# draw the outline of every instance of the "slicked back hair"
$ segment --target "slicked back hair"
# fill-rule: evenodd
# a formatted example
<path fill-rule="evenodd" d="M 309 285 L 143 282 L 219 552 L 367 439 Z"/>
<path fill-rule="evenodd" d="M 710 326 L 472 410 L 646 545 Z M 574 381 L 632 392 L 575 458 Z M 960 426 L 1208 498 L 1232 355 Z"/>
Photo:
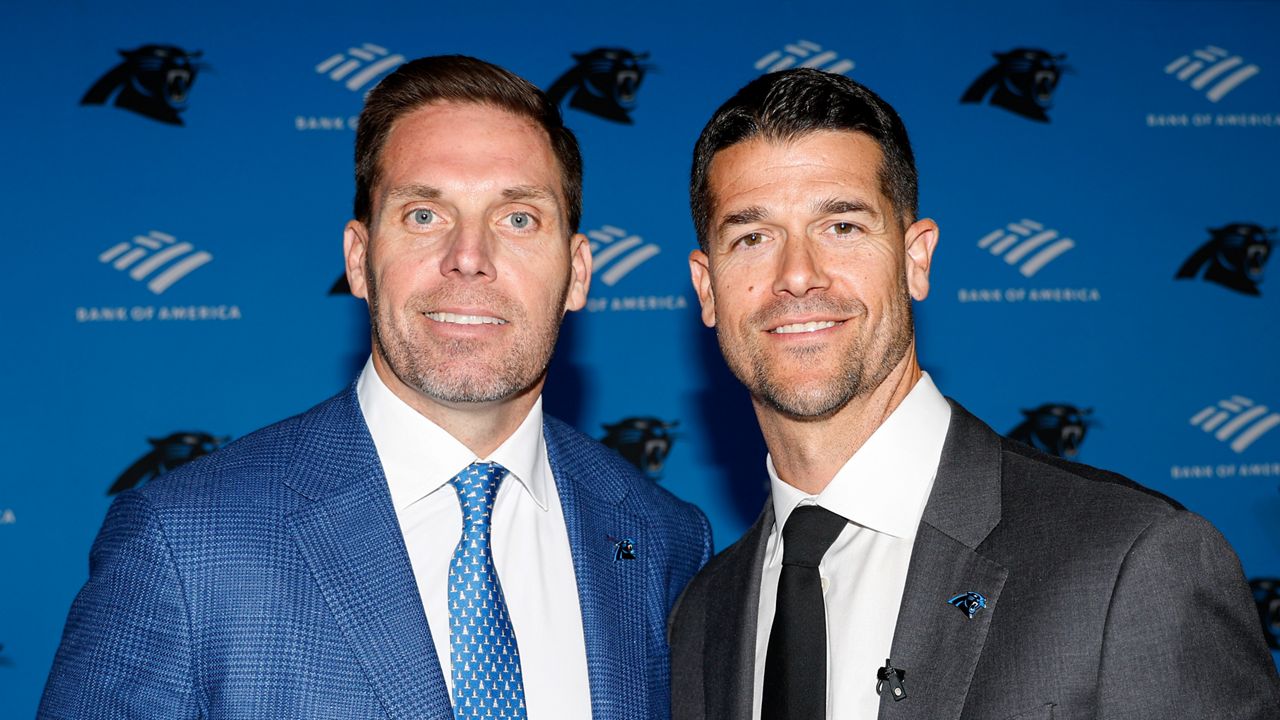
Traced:
<path fill-rule="evenodd" d="M 709 168 L 715 155 L 728 147 L 759 137 L 772 142 L 787 142 L 812 132 L 824 130 L 861 132 L 876 140 L 884 156 L 878 174 L 882 192 L 890 201 L 903 224 L 913 222 L 918 211 L 918 181 L 914 158 L 904 124 L 890 105 L 866 87 L 844 76 L 805 68 L 765 74 L 747 84 L 717 110 L 703 130 L 695 146 L 690 185 L 691 210 L 700 248 L 706 253 L 709 248 L 710 217 L 714 201 L 709 184 Z"/>
<path fill-rule="evenodd" d="M 396 120 L 434 102 L 473 103 L 492 106 L 532 121 L 547 133 L 551 148 L 559 164 L 569 232 L 576 233 L 581 219 L 583 163 L 576 138 L 564 124 L 559 110 L 540 89 L 521 77 L 488 62 L 462 55 L 439 55 L 420 58 L 406 63 L 382 80 L 368 95 L 358 121 L 356 137 L 354 218 L 368 225 L 371 219 L 373 190 L 381 176 L 381 155 Z M 467 132 L 468 128 L 458 128 L 458 132 Z"/>

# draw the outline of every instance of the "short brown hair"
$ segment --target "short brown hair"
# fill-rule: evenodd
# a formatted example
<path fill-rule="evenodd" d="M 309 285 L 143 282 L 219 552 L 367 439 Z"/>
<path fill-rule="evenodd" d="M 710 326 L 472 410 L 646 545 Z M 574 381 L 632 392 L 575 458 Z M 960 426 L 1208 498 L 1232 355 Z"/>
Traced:
<path fill-rule="evenodd" d="M 713 199 L 709 185 L 709 169 L 715 154 L 733 145 L 759 137 L 772 141 L 788 141 L 818 130 L 852 131 L 866 134 L 878 143 L 883 155 L 879 176 L 882 192 L 890 201 L 901 220 L 914 221 L 918 208 L 918 178 L 913 154 L 904 124 L 892 107 L 868 88 L 842 75 L 804 68 L 766 74 L 750 82 L 718 109 L 703 130 L 695 146 L 690 186 L 691 210 L 700 248 L 707 252 Z"/>
<path fill-rule="evenodd" d="M 490 105 L 534 121 L 545 130 L 560 168 L 569 231 L 576 234 L 581 218 L 582 190 L 582 158 L 576 138 L 564 125 L 559 110 L 541 90 L 526 80 L 496 65 L 471 57 L 459 55 L 442 55 L 420 58 L 406 63 L 382 80 L 368 95 L 357 125 L 355 152 L 355 182 L 354 217 L 367 225 L 371 219 L 371 194 L 381 175 L 381 153 L 396 120 L 433 102 L 447 101 Z"/>

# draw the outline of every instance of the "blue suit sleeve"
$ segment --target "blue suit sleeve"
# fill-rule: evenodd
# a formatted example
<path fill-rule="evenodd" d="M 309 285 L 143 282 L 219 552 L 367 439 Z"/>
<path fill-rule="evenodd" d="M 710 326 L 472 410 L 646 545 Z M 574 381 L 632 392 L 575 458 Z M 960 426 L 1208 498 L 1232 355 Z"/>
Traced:
<path fill-rule="evenodd" d="M 129 491 L 115 500 L 90 551 L 90 577 L 74 600 L 37 715 L 41 720 L 59 718 L 193 718 L 201 715 L 194 689 L 190 623 L 181 580 L 157 513 L 142 495 Z"/>

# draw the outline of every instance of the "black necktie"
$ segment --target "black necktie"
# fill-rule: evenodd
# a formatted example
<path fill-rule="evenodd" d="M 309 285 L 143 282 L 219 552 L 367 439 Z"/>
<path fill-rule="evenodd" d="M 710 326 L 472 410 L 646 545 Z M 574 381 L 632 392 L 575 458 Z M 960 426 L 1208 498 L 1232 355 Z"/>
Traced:
<path fill-rule="evenodd" d="M 761 713 L 762 720 L 823 720 L 826 715 L 826 616 L 819 567 L 821 559 L 848 522 L 844 518 L 816 505 L 796 507 L 789 517 L 783 530 L 783 558 L 777 596 L 776 609 L 767 649 Z"/>

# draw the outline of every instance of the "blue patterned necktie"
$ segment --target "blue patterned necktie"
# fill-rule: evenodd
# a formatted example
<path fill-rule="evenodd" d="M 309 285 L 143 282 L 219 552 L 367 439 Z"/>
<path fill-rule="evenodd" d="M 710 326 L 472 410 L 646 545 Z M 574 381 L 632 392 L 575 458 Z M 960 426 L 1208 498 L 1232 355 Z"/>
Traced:
<path fill-rule="evenodd" d="M 454 714 L 459 720 L 474 718 L 505 718 L 522 720 L 526 717 L 525 698 L 517 643 L 493 561 L 491 546 L 491 516 L 499 485 L 509 472 L 498 463 L 473 463 L 450 480 L 458 495 L 463 517 L 462 535 L 453 555 L 449 573 L 449 610 Z"/>

